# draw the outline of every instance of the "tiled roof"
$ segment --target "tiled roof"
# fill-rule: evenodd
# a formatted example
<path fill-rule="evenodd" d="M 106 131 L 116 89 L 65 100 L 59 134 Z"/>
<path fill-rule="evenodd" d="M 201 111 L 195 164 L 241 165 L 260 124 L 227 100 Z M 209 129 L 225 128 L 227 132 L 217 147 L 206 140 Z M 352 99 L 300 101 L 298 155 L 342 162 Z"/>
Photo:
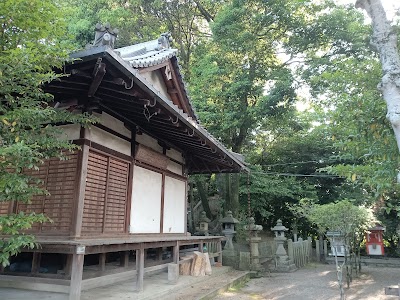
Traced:
<path fill-rule="evenodd" d="M 153 50 L 146 52 L 146 48 L 142 48 L 135 52 L 129 52 L 125 55 L 121 53 L 121 56 L 124 60 L 129 62 L 132 67 L 137 68 L 143 68 L 152 66 L 160 64 L 166 61 L 172 57 L 176 55 L 177 51 L 176 49 L 169 49 Z M 129 46 L 125 48 L 132 47 Z"/>
<path fill-rule="evenodd" d="M 158 65 L 163 63 L 174 57 L 176 59 L 171 60 L 172 64 L 176 71 L 178 81 L 184 91 L 184 96 L 189 106 L 190 112 L 194 120 L 199 123 L 197 115 L 191 102 L 187 95 L 188 95 L 188 90 L 184 81 L 177 58 L 178 50 L 170 47 L 170 35 L 166 33 L 161 35 L 159 39 L 119 48 L 114 50 L 122 59 L 130 64 L 134 68 L 144 68 Z"/>
<path fill-rule="evenodd" d="M 168 35 L 164 34 L 158 39 L 117 49 L 114 50 L 120 54 L 121 58 L 130 63 L 131 66 L 135 68 L 141 68 L 148 67 L 160 64 L 166 61 L 177 54 L 178 50 L 176 49 L 170 48 L 169 39 Z"/>

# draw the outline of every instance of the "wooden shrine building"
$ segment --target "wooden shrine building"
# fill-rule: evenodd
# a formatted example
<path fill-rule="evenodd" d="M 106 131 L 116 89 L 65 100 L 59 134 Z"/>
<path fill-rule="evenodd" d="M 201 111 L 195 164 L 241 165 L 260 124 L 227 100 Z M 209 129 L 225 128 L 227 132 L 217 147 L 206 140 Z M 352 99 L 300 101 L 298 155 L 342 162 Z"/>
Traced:
<path fill-rule="evenodd" d="M 171 48 L 168 35 L 161 35 L 159 39 L 114 50 L 115 32 L 108 27 L 97 26 L 95 43 L 89 49 L 73 54 L 74 62 L 66 65 L 64 72 L 70 75 L 46 85 L 45 90 L 54 95 L 56 109 L 67 109 L 76 113 L 89 112 L 98 117 L 98 123 L 86 128 L 71 124 L 60 125 L 64 134 L 61 138 L 68 139 L 81 146 L 81 150 L 70 154 L 68 160 L 49 159 L 39 170 L 31 173 L 41 179 L 50 195 L 35 196 L 30 204 L 10 203 L 0 204 L 0 214 L 23 211 L 41 213 L 51 218 L 53 222 L 37 225 L 28 232 L 35 234 L 41 248 L 24 252 L 15 258 L 10 267 L 1 270 L 0 285 L 47 290 L 69 293 L 71 299 L 79 299 L 82 290 L 135 277 L 137 290 L 143 290 L 143 276 L 146 271 L 165 269 L 167 263 L 179 263 L 179 251 L 189 245 L 196 245 L 201 252 L 204 244 L 208 242 L 208 249 L 215 249 L 217 258 L 221 261 L 221 238 L 209 236 L 192 236 L 187 231 L 187 179 L 189 174 L 241 172 L 246 169 L 239 156 L 229 151 L 200 125 L 189 100 L 179 68 L 175 49 Z M 106 268 L 106 263 L 114 259 L 119 261 L 120 267 Z"/>

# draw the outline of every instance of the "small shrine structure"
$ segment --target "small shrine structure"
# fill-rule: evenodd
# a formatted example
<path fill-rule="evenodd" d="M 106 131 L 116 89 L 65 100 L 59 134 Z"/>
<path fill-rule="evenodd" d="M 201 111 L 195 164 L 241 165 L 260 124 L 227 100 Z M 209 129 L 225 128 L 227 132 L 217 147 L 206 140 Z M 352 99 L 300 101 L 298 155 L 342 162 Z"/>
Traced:
<path fill-rule="evenodd" d="M 383 256 L 384 254 L 383 234 L 385 230 L 385 227 L 377 223 L 374 227 L 368 229 L 366 233 L 366 246 L 367 254 L 371 256 Z"/>

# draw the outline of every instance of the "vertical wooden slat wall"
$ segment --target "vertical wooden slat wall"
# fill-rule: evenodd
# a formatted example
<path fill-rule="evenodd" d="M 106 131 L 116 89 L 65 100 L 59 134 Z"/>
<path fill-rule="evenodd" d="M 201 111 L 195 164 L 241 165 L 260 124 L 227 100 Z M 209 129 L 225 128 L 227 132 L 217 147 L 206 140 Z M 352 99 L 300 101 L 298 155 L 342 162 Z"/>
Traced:
<path fill-rule="evenodd" d="M 23 211 L 27 213 L 32 212 L 39 213 L 43 213 L 53 221 L 36 225 L 31 230 L 44 233 L 53 233 L 59 235 L 65 235 L 69 234 L 72 216 L 72 209 L 74 201 L 74 192 L 76 179 L 77 161 L 77 152 L 66 154 L 68 160 L 60 160 L 56 158 L 49 159 L 41 166 L 39 170 L 27 170 L 25 173 L 43 181 L 43 186 L 51 195 L 35 195 L 29 204 L 21 203 L 17 202 L 16 213 Z"/>
<path fill-rule="evenodd" d="M 107 173 L 107 169 L 108 161 L 107 156 L 94 152 L 90 149 L 89 153 L 86 182 L 84 202 L 84 207 L 82 223 L 82 233 L 102 233 L 104 208 L 106 195 Z"/>
<path fill-rule="evenodd" d="M 130 163 L 96 151 L 90 148 L 89 155 L 85 193 L 84 208 L 82 223 L 82 235 L 110 233 L 125 233 L 127 219 L 126 215 L 127 211 L 128 193 L 128 180 Z"/>
<path fill-rule="evenodd" d="M 128 163 L 112 158 L 110 158 L 110 163 L 108 181 L 108 192 L 106 213 L 105 220 L 105 231 L 120 232 L 125 232 L 126 212 L 128 189 L 129 165 Z"/>

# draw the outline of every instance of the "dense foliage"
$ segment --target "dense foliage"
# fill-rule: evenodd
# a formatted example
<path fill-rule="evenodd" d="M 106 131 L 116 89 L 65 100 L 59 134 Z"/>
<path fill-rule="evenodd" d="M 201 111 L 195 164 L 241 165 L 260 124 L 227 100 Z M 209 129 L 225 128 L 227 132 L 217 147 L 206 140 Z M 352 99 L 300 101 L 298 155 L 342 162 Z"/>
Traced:
<path fill-rule="evenodd" d="M 42 85 L 58 77 L 53 71 L 53 67 L 61 67 L 67 57 L 67 51 L 61 43 L 59 38 L 65 33 L 62 29 L 64 24 L 60 20 L 60 7 L 52 1 L 5 1 L 0 8 L 0 16 L 2 23 L 0 45 L 0 193 L 0 202 L 12 202 L 29 203 L 33 196 L 47 193 L 41 186 L 41 181 L 25 174 L 25 170 L 38 169 L 45 159 L 52 157 L 63 157 L 63 151 L 71 151 L 78 148 L 64 140 L 58 139 L 59 132 L 49 123 L 68 122 L 87 122 L 85 116 L 77 116 L 65 111 L 54 109 L 52 105 L 52 96 L 43 92 Z M 22 247 L 34 248 L 34 236 L 24 234 L 23 230 L 29 229 L 36 222 L 50 222 L 44 215 L 33 212 L 21 212 L 0 217 L 0 233 L 10 236 L 6 238 L 0 238 L 0 264 L 6 265 L 9 261 L 9 257 L 19 252 Z"/>

